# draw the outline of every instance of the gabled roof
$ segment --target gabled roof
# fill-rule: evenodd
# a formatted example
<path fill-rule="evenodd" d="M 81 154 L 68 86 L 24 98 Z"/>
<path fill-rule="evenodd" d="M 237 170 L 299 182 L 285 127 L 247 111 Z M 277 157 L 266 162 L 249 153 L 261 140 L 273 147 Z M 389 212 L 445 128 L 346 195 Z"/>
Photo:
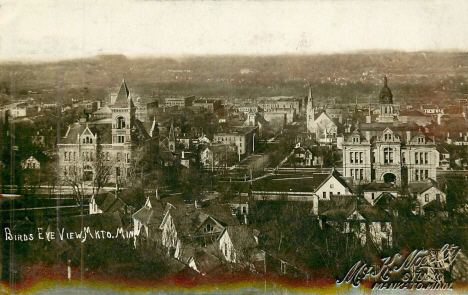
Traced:
<path fill-rule="evenodd" d="M 209 206 L 201 209 L 202 212 L 212 217 L 222 224 L 223 226 L 232 225 L 238 225 L 239 223 L 238 219 L 234 216 L 232 215 L 232 211 L 229 205 L 230 204 L 213 204 Z"/>
<path fill-rule="evenodd" d="M 140 131 L 144 139 L 150 139 L 151 137 L 148 132 L 144 125 L 144 123 L 137 119 L 136 121 L 135 119 L 135 125 L 138 131 Z"/>
<path fill-rule="evenodd" d="M 111 132 L 112 128 L 111 124 L 93 124 L 93 122 L 87 123 L 82 123 L 78 122 L 69 126 L 69 128 L 64 138 L 59 142 L 62 144 L 77 144 L 80 137 L 84 134 L 87 129 L 86 133 L 93 136 L 96 134 L 98 135 L 98 139 L 101 144 L 112 143 L 112 137 Z"/>
<path fill-rule="evenodd" d="M 348 188 L 351 192 L 351 188 L 349 186 L 341 176 L 339 172 L 334 168 L 333 167 L 331 172 L 328 176 L 316 189 L 316 191 L 322 187 L 329 179 L 334 178 L 341 184 L 346 188 Z"/>
<path fill-rule="evenodd" d="M 125 207 L 126 205 L 122 200 L 111 193 L 108 193 L 106 197 L 102 203 L 100 207 L 99 205 L 101 211 L 105 212 L 109 212 L 109 213 L 118 211 Z"/>
<path fill-rule="evenodd" d="M 410 144 L 420 144 L 422 143 L 418 143 L 418 138 L 423 137 L 425 140 L 425 144 L 428 143 L 432 143 L 434 142 L 431 137 L 426 136 L 420 129 L 417 134 L 413 136 L 411 140 L 410 139 Z"/>
<path fill-rule="evenodd" d="M 252 191 L 258 191 L 285 192 L 283 193 L 292 192 L 314 192 L 319 186 L 323 184 L 324 180 L 328 178 L 330 174 L 322 173 L 318 173 L 311 176 L 307 176 L 301 177 L 295 174 L 275 175 L 269 176 L 252 182 Z"/>
<path fill-rule="evenodd" d="M 319 201 L 319 215 L 327 216 L 327 219 L 338 220 L 342 220 L 346 219 L 356 210 L 357 206 L 357 202 L 355 197 L 343 196 L 332 196 L 329 201 Z"/>
<path fill-rule="evenodd" d="M 396 199 L 395 196 L 387 192 L 384 192 L 378 196 L 377 197 L 374 201 L 374 204 L 378 206 L 386 206 L 393 202 Z"/>
<path fill-rule="evenodd" d="M 121 85 L 116 99 L 114 103 L 113 108 L 128 108 L 129 106 L 129 101 L 130 91 L 129 91 L 124 79 L 123 78 Z"/>
<path fill-rule="evenodd" d="M 431 118 L 423 113 L 416 110 L 410 109 L 406 110 L 404 110 L 399 112 L 399 115 L 402 116 L 407 116 L 420 117 L 424 117 Z"/>
<path fill-rule="evenodd" d="M 408 191 L 412 194 L 417 193 L 415 194 L 419 194 L 423 193 L 429 189 L 433 187 L 437 188 L 437 183 L 433 180 L 429 178 L 425 181 L 417 182 L 410 182 L 408 185 Z"/>
<path fill-rule="evenodd" d="M 369 143 L 365 136 L 358 130 L 357 129 L 348 135 L 346 142 L 352 143 L 352 141 L 355 136 L 359 136 L 360 140 L 360 144 L 365 143 Z"/>
<path fill-rule="evenodd" d="M 155 203 L 157 204 L 152 204 L 152 208 L 145 206 L 143 207 L 131 216 L 135 219 L 139 221 L 146 226 L 153 225 L 159 226 L 161 223 L 163 219 L 164 215 L 164 209 L 161 203 Z"/>
<path fill-rule="evenodd" d="M 332 219 L 337 218 L 346 218 L 350 214 L 356 209 L 357 201 L 356 197 L 352 196 L 336 195 L 332 195 L 329 200 L 319 200 L 319 205 L 318 207 L 319 211 L 319 215 L 325 215 L 332 218 Z"/>
<path fill-rule="evenodd" d="M 395 188 L 395 185 L 391 183 L 386 183 L 374 181 L 364 188 L 364 192 L 371 191 L 380 191 L 397 192 L 398 190 L 396 186 Z"/>
<path fill-rule="evenodd" d="M 253 248 L 257 246 L 257 244 L 253 234 L 252 230 L 250 229 L 245 225 L 239 225 L 237 226 L 228 226 L 225 230 L 229 236 L 232 243 L 236 251 L 239 251 L 245 248 Z"/>
<path fill-rule="evenodd" d="M 376 221 L 391 221 L 391 218 L 389 214 L 384 210 L 378 207 L 369 205 L 359 205 L 357 209 L 357 211 L 365 220 L 369 222 Z"/>

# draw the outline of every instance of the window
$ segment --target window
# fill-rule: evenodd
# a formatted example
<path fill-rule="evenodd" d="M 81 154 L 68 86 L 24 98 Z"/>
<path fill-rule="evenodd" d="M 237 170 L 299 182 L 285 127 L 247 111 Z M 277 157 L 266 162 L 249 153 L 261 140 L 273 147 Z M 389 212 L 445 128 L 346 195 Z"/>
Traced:
<path fill-rule="evenodd" d="M 247 214 L 247 207 L 243 206 L 242 208 L 242 212 L 243 214 Z"/>
<path fill-rule="evenodd" d="M 125 141 L 125 136 L 118 136 L 118 143 L 124 143 Z"/>
<path fill-rule="evenodd" d="M 405 153 L 402 153 L 402 163 L 405 164 L 406 162 Z"/>
<path fill-rule="evenodd" d="M 208 223 L 204 229 L 204 232 L 208 232 L 208 233 L 213 231 L 213 229 L 212 225 Z"/>
<path fill-rule="evenodd" d="M 130 154 L 128 153 L 126 153 L 126 163 L 130 163 Z"/>
<path fill-rule="evenodd" d="M 354 169 L 351 169 L 350 172 L 352 178 L 354 179 Z"/>
<path fill-rule="evenodd" d="M 116 176 L 119 177 L 120 175 L 120 167 L 116 167 Z"/>
<path fill-rule="evenodd" d="M 126 125 L 125 123 L 125 119 L 122 117 L 118 117 L 117 119 L 117 123 L 116 121 L 117 125 L 116 128 L 119 129 L 125 129 Z"/>
<path fill-rule="evenodd" d="M 73 159 L 75 162 L 76 158 L 76 152 L 74 152 L 73 155 Z"/>
<path fill-rule="evenodd" d="M 418 152 L 415 152 L 415 164 L 418 164 L 419 163 Z"/>
<path fill-rule="evenodd" d="M 334 188 L 334 184 L 330 184 L 330 188 Z"/>
<path fill-rule="evenodd" d="M 354 163 L 354 162 L 353 159 L 354 161 L 353 156 L 353 152 L 350 152 L 350 163 Z"/>
<path fill-rule="evenodd" d="M 360 163 L 363 163 L 363 152 L 360 152 Z"/>
<path fill-rule="evenodd" d="M 353 137 L 353 143 L 359 143 L 360 142 L 360 138 L 358 136 L 354 136 L 356 137 Z"/>
<path fill-rule="evenodd" d="M 429 178 L 428 171 L 429 170 L 425 170 L 425 179 Z"/>
<path fill-rule="evenodd" d="M 390 148 L 384 148 L 384 163 L 386 164 L 393 163 L 393 150 Z"/>
<path fill-rule="evenodd" d="M 428 164 L 428 152 L 425 152 L 425 164 Z"/>
<path fill-rule="evenodd" d="M 326 199 L 326 192 L 323 192 L 323 199 Z"/>
<path fill-rule="evenodd" d="M 381 223 L 381 231 L 387 231 L 387 227 L 386 223 Z"/>
<path fill-rule="evenodd" d="M 419 179 L 418 170 L 415 170 L 415 180 L 418 181 Z"/>
<path fill-rule="evenodd" d="M 425 194 L 425 202 L 429 202 L 429 195 L 427 194 Z"/>
<path fill-rule="evenodd" d="M 372 200 L 376 199 L 375 198 L 375 194 L 373 193 L 371 193 Z"/>
<path fill-rule="evenodd" d="M 109 161 L 110 159 L 110 154 L 108 151 L 106 154 L 106 160 Z"/>
<path fill-rule="evenodd" d="M 117 162 L 120 162 L 121 155 L 120 151 L 118 154 L 117 152 Z"/>
<path fill-rule="evenodd" d="M 64 152 L 64 160 L 67 161 L 67 152 Z"/>

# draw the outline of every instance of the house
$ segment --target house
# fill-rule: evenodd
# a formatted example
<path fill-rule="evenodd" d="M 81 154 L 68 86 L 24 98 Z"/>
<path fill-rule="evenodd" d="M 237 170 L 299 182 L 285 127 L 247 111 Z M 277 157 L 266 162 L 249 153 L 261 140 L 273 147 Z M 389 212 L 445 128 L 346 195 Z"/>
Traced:
<path fill-rule="evenodd" d="M 374 206 L 368 205 L 358 205 L 356 198 L 345 198 L 342 196 L 334 196 L 325 211 L 320 212 L 321 218 L 325 220 L 327 224 L 335 228 L 344 234 L 353 233 L 363 246 L 369 244 L 374 246 L 379 250 L 387 249 L 392 247 L 393 239 L 393 232 L 390 214 L 384 210 Z"/>
<path fill-rule="evenodd" d="M 377 182 L 373 182 L 366 186 L 365 186 L 363 190 L 364 198 L 369 204 L 374 205 L 380 200 L 380 198 L 386 195 L 390 195 L 394 198 L 396 198 L 400 196 L 399 190 L 395 185 L 390 183 Z"/>
<path fill-rule="evenodd" d="M 450 167 L 450 153 L 444 148 L 440 148 L 442 149 L 438 149 L 440 155 L 439 162 L 439 167 L 443 170 L 448 170 Z"/>
<path fill-rule="evenodd" d="M 159 229 L 163 220 L 165 211 L 163 204 L 152 197 L 148 197 L 144 206 L 139 210 L 132 215 L 134 226 L 133 230 L 135 237 L 134 245 L 136 248 L 137 242 L 137 237 L 144 241 L 152 241 L 157 243 L 161 243 L 162 239 Z"/>
<path fill-rule="evenodd" d="M 299 176 L 296 174 L 282 174 L 269 176 L 253 181 L 251 191 L 252 197 L 256 200 L 269 200 L 300 201 L 313 202 L 313 206 L 314 214 L 317 214 L 319 200 L 330 200 L 330 196 L 337 195 L 351 196 L 352 192 L 351 188 L 335 169 L 332 169 L 330 173 L 315 173 L 309 176 Z"/>
<path fill-rule="evenodd" d="M 426 181 L 418 183 L 410 183 L 408 186 L 408 190 L 410 195 L 415 203 L 415 207 L 413 212 L 418 215 L 424 215 L 430 211 L 444 211 L 444 205 L 446 202 L 446 194 L 437 187 L 437 183 L 431 179 L 427 179 Z"/>
<path fill-rule="evenodd" d="M 95 214 L 110 213 L 119 212 L 123 214 L 127 213 L 127 206 L 123 200 L 112 193 L 108 192 L 109 193 L 103 193 L 94 195 L 90 198 L 89 205 L 89 214 Z"/>
<path fill-rule="evenodd" d="M 41 163 L 33 156 L 31 156 L 25 160 L 22 161 L 21 164 L 22 169 L 40 169 L 41 165 Z"/>
<path fill-rule="evenodd" d="M 258 134 L 258 126 L 239 126 L 230 129 L 226 132 L 219 132 L 214 135 L 213 143 L 214 142 L 225 144 L 234 144 L 237 148 L 237 153 L 239 156 L 244 155 L 249 155 L 255 151 L 255 139 Z"/>
<path fill-rule="evenodd" d="M 442 109 L 437 106 L 438 105 L 430 104 L 424 104 L 426 105 L 421 105 L 421 111 L 425 114 L 437 114 L 442 113 Z"/>
<path fill-rule="evenodd" d="M 46 155 L 41 152 L 37 152 L 29 157 L 22 161 L 21 160 L 21 165 L 22 169 L 28 169 L 35 170 L 44 169 L 45 165 L 49 160 L 49 159 Z"/>
<path fill-rule="evenodd" d="M 420 126 L 426 126 L 431 124 L 433 120 L 432 116 L 424 114 L 420 111 L 411 109 L 406 109 L 408 110 L 403 110 L 399 112 L 398 121 L 401 123 L 414 123 Z"/>
<path fill-rule="evenodd" d="M 313 133 L 317 134 L 316 135 L 316 140 L 321 143 L 325 143 L 329 144 L 333 142 L 339 132 L 341 132 L 341 125 L 338 121 L 338 119 L 333 119 L 329 117 L 327 113 L 323 112 L 313 121 L 312 126 Z"/>
<path fill-rule="evenodd" d="M 302 166 L 304 167 L 319 166 L 323 165 L 324 161 L 323 156 L 319 155 L 320 148 L 327 148 L 325 147 L 320 147 L 308 144 L 309 141 L 305 142 L 301 142 L 297 143 L 293 150 L 293 152 L 289 160 L 293 166 Z"/>
<path fill-rule="evenodd" d="M 239 225 L 237 226 L 229 226 L 225 228 L 218 238 L 219 246 L 225 260 L 229 262 L 249 266 L 256 260 L 260 251 L 258 248 L 258 238 L 254 234 L 252 230 L 245 225 Z"/>

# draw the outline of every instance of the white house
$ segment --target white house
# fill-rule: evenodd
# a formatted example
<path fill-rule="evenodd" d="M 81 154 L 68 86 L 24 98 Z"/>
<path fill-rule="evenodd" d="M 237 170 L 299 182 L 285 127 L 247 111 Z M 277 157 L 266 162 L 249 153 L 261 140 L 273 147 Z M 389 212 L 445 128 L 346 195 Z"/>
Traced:
<path fill-rule="evenodd" d="M 40 163 L 34 156 L 31 156 L 25 160 L 21 162 L 22 169 L 40 169 L 41 164 Z"/>
<path fill-rule="evenodd" d="M 331 195 L 349 195 L 352 193 L 348 185 L 334 168 L 326 179 L 316 188 L 315 193 L 321 200 L 329 200 Z"/>
<path fill-rule="evenodd" d="M 257 255 L 259 251 L 257 248 L 258 244 L 258 239 L 254 236 L 253 231 L 243 224 L 238 226 L 228 226 L 221 234 L 218 239 L 219 243 L 219 248 L 223 254 L 223 256 L 228 262 L 249 265 L 256 260 Z"/>

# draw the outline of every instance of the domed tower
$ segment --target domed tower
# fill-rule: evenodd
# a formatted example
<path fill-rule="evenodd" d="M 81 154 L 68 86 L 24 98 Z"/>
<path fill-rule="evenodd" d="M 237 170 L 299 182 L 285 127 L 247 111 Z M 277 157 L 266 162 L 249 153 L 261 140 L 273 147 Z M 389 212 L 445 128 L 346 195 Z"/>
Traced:
<path fill-rule="evenodd" d="M 395 117 L 395 112 L 393 102 L 393 95 L 390 89 L 387 85 L 387 78 L 388 77 L 384 76 L 384 85 L 380 92 L 379 97 L 380 111 L 380 115 L 377 119 L 378 122 L 386 123 L 390 123 L 394 121 Z"/>

